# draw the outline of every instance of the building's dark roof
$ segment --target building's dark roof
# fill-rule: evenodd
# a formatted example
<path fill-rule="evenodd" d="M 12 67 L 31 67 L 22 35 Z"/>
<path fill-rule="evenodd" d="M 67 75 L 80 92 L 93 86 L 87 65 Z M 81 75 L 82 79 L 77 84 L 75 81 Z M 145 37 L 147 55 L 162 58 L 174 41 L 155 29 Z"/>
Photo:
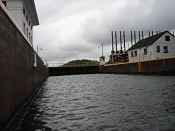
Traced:
<path fill-rule="evenodd" d="M 160 37 L 166 33 L 170 33 L 171 34 L 169 31 L 165 31 L 163 32 L 162 32 L 152 36 L 139 41 L 134 45 L 130 48 L 129 47 L 128 51 L 140 48 L 150 46 L 151 45 L 159 39 Z"/>

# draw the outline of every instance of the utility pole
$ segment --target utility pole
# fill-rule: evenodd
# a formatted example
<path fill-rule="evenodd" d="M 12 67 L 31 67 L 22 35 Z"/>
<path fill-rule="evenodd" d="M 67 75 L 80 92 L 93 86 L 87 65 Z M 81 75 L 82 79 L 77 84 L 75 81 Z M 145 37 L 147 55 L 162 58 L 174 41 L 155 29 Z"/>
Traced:
<path fill-rule="evenodd" d="M 154 35 L 154 31 L 152 31 L 152 37 Z"/>
<path fill-rule="evenodd" d="M 113 33 L 114 33 L 113 30 L 111 36 L 112 34 L 112 45 L 111 58 L 112 63 L 114 63 L 114 56 L 113 58 L 114 52 L 114 40 Z"/>
<path fill-rule="evenodd" d="M 132 30 L 130 31 L 131 35 L 131 46 L 133 46 L 133 34 Z"/>
<path fill-rule="evenodd" d="M 139 42 L 141 39 L 141 33 L 139 29 L 138 33 L 139 31 Z"/>
<path fill-rule="evenodd" d="M 117 31 L 115 31 L 115 38 L 116 50 L 116 54 L 118 51 L 118 47 L 117 46 L 118 42 L 117 35 Z"/>
<path fill-rule="evenodd" d="M 125 35 L 125 31 L 123 31 L 123 37 L 124 47 L 124 51 L 126 51 L 126 44 L 125 41 L 126 43 Z"/>
<path fill-rule="evenodd" d="M 135 45 L 137 41 L 136 40 L 136 31 L 134 29 L 134 37 Z"/>
<path fill-rule="evenodd" d="M 37 44 L 37 54 L 39 54 L 39 48 Z"/>
<path fill-rule="evenodd" d="M 123 50 L 122 45 L 122 32 L 120 30 L 120 42 L 121 52 Z"/>
<path fill-rule="evenodd" d="M 144 39 L 144 31 L 142 29 L 142 39 Z"/>
<path fill-rule="evenodd" d="M 111 36 L 112 34 L 112 53 L 114 50 L 114 42 L 113 33 L 114 33 L 113 30 Z"/>
<path fill-rule="evenodd" d="M 103 49 L 103 44 L 101 44 L 102 48 L 102 58 L 104 56 Z"/>

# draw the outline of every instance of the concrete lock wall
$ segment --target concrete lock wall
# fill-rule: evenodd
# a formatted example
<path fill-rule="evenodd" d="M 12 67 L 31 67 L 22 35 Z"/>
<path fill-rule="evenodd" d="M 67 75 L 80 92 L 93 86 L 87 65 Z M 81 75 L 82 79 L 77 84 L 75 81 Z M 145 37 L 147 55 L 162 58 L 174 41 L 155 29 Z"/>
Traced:
<path fill-rule="evenodd" d="M 141 74 L 160 75 L 175 75 L 175 58 L 170 58 L 172 59 L 166 59 L 160 60 L 150 61 L 135 63 L 116 64 L 107 65 L 101 66 L 80 67 L 51 67 L 49 68 L 49 72 L 50 76 L 64 75 L 83 74 L 94 74 L 98 73 L 117 74 Z"/>
<path fill-rule="evenodd" d="M 37 67 L 33 67 L 34 59 L 34 53 L 35 53 L 33 49 L 26 40 L 15 25 L 2 8 L 0 5 L 0 126 L 1 126 L 7 122 L 10 117 L 15 111 L 19 105 L 23 103 L 27 97 L 31 95 L 36 86 L 35 85 L 39 84 L 44 81 L 47 77 L 47 69 L 38 55 L 37 58 Z"/>
<path fill-rule="evenodd" d="M 87 66 L 85 67 L 50 67 L 49 70 L 49 74 L 50 76 L 54 76 L 69 75 L 84 74 L 94 74 L 99 73 L 99 66 Z"/>
<path fill-rule="evenodd" d="M 151 61 L 144 62 L 138 63 L 138 72 L 142 74 L 158 74 L 162 75 L 160 74 L 165 75 L 163 74 L 168 75 L 175 75 L 175 58 L 169 58 L 171 59 L 166 59 Z"/>
<path fill-rule="evenodd" d="M 101 66 L 100 68 L 100 72 L 103 73 L 111 73 L 114 74 L 112 73 L 117 74 L 132 74 L 137 72 L 138 71 L 137 66 L 137 64 L 135 63 L 131 63 L 133 64 L 127 64 L 113 65 Z"/>
<path fill-rule="evenodd" d="M 175 75 L 175 58 L 170 58 L 172 59 L 166 59 L 160 60 L 150 61 L 135 63 L 131 63 L 116 65 L 101 66 L 100 68 L 100 72 L 103 73 L 126 74 L 142 74 L 159 75 Z"/>

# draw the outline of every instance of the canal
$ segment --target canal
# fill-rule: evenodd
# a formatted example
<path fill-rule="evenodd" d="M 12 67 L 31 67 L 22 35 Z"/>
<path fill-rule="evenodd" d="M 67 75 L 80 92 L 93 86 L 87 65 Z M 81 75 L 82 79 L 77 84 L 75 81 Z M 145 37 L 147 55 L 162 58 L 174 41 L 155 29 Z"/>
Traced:
<path fill-rule="evenodd" d="M 97 74 L 95 75 L 81 75 L 67 76 L 49 77 L 45 84 L 33 101 L 31 105 L 25 113 L 24 117 L 18 128 L 19 131 L 93 131 L 175 131 L 175 76 L 150 76 L 128 75 L 111 75 Z"/>

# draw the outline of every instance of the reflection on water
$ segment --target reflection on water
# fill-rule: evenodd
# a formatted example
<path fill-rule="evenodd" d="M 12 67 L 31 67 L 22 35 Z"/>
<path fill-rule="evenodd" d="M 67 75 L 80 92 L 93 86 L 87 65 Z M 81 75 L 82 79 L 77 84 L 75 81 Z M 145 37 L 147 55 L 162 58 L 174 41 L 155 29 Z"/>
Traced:
<path fill-rule="evenodd" d="M 76 76 L 68 76 L 50 77 L 45 85 L 33 102 L 27 113 L 19 130 L 32 131 L 101 131 L 171 131 L 175 130 L 175 77 L 167 76 L 169 77 L 159 76 L 149 76 L 115 75 L 78 75 Z"/>

